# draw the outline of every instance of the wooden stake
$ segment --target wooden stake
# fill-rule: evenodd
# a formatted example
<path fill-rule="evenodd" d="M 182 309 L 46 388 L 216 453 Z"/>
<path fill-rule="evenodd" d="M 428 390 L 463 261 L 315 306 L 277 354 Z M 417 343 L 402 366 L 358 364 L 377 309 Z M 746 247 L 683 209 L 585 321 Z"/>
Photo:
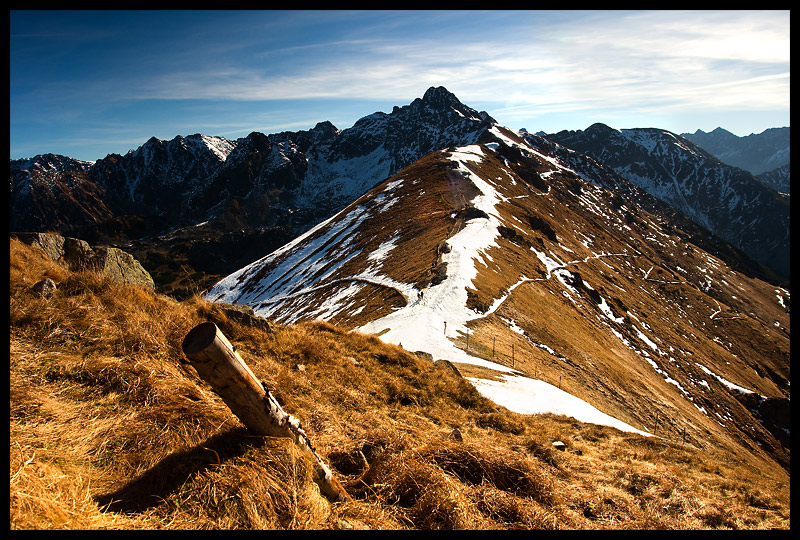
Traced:
<path fill-rule="evenodd" d="M 291 438 L 293 442 L 312 455 L 315 462 L 314 479 L 325 496 L 335 501 L 351 500 L 341 484 L 316 452 L 298 420 L 285 412 L 274 397 L 265 389 L 217 326 L 210 321 L 197 326 L 186 335 L 182 344 L 182 350 L 198 373 L 215 391 L 249 430 L 260 435 Z"/>

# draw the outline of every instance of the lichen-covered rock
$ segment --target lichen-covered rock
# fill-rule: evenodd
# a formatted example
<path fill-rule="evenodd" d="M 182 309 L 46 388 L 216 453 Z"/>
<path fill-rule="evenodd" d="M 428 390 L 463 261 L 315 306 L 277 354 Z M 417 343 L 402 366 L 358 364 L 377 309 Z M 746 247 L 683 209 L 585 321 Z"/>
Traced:
<path fill-rule="evenodd" d="M 28 232 L 22 233 L 12 233 L 12 236 L 26 244 L 40 248 L 51 260 L 58 261 L 64 256 L 64 246 L 65 238 L 61 235 L 50 233 Z"/>
<path fill-rule="evenodd" d="M 86 241 L 69 237 L 64 237 L 62 259 L 70 270 L 75 271 L 80 271 L 90 269 L 93 263 L 93 259 L 95 255 L 95 250 Z"/>
<path fill-rule="evenodd" d="M 269 321 L 261 317 L 256 316 L 252 307 L 245 304 L 238 304 L 218 302 L 213 305 L 218 308 L 229 318 L 237 321 L 243 324 L 246 324 L 260 328 L 266 331 L 271 331 L 273 330 Z"/>
<path fill-rule="evenodd" d="M 151 276 L 133 256 L 126 252 L 117 248 L 109 247 L 95 249 L 94 255 L 91 260 L 91 266 L 94 270 L 110 276 L 116 281 L 123 283 L 138 285 L 154 290 L 155 286 L 154 282 Z"/>

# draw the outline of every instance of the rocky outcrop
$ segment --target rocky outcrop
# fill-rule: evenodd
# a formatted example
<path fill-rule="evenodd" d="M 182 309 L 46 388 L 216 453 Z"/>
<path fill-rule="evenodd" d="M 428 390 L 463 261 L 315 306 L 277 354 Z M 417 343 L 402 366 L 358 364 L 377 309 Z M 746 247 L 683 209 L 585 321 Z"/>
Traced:
<path fill-rule="evenodd" d="M 12 233 L 12 236 L 29 245 L 40 248 L 50 259 L 71 271 L 82 271 L 87 270 L 99 272 L 109 276 L 117 282 L 142 286 L 154 290 L 155 286 L 152 277 L 132 255 L 118 248 L 110 247 L 93 248 L 84 240 L 59 235 L 51 233 L 30 232 L 32 233 Z"/>
<path fill-rule="evenodd" d="M 96 250 L 91 262 L 91 267 L 95 270 L 111 277 L 117 282 L 130 284 L 139 285 L 154 289 L 154 283 L 151 276 L 133 256 L 126 252 L 117 248 L 109 247 L 104 247 Z"/>

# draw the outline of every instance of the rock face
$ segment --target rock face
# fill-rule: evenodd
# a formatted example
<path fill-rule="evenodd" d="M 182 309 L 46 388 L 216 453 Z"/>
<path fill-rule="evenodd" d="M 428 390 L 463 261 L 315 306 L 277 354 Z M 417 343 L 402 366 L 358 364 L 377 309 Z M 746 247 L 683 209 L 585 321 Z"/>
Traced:
<path fill-rule="evenodd" d="M 154 289 L 154 283 L 151 276 L 133 256 L 126 252 L 117 248 L 109 247 L 95 249 L 95 253 L 91 260 L 91 266 L 94 270 L 112 277 L 116 281 L 122 283 L 139 285 Z"/>
<path fill-rule="evenodd" d="M 567 131 L 547 135 L 548 139 L 589 156 L 609 167 L 630 182 L 660 199 L 773 271 L 788 283 L 790 260 L 789 198 L 773 190 L 744 170 L 727 165 L 689 140 L 664 130 L 651 128 L 617 130 L 602 124 L 594 124 L 585 130 Z"/>
<path fill-rule="evenodd" d="M 787 164 L 767 172 L 757 175 L 757 178 L 769 187 L 781 193 L 790 194 L 790 164 Z"/>
<path fill-rule="evenodd" d="M 152 277 L 133 256 L 122 250 L 112 247 L 92 248 L 86 241 L 50 233 L 11 233 L 19 240 L 32 246 L 39 247 L 50 259 L 72 271 L 92 270 L 105 274 L 113 278 L 117 282 L 142 286 L 153 290 L 155 286 Z"/>

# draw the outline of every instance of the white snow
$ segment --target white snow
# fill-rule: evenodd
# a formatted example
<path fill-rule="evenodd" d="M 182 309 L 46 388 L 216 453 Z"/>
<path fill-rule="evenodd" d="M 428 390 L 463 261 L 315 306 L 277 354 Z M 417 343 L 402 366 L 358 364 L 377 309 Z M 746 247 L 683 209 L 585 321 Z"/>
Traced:
<path fill-rule="evenodd" d="M 586 402 L 543 381 L 522 376 L 508 375 L 503 375 L 499 381 L 472 378 L 468 378 L 484 396 L 512 411 L 524 414 L 540 414 L 549 413 L 566 415 L 582 422 L 606 425 L 628 432 L 632 432 L 649 436 L 649 433 L 639 430 L 613 417 L 602 412 Z"/>
<path fill-rule="evenodd" d="M 494 207 L 500 199 L 492 186 L 465 167 L 463 162 L 481 160 L 482 152 L 480 146 L 466 146 L 451 154 L 451 159 L 459 165 L 459 170 L 469 178 L 481 193 L 472 200 L 473 205 L 487 214 L 489 219 L 480 218 L 467 221 L 462 230 L 447 240 L 451 251 L 442 255 L 442 260 L 447 263 L 447 277 L 443 282 L 428 288 L 423 297 L 392 313 L 359 328 L 360 332 L 379 334 L 383 341 L 401 345 L 408 350 L 420 350 L 428 352 L 436 359 L 447 359 L 454 362 L 475 364 L 510 373 L 510 368 L 474 357 L 457 348 L 449 338 L 468 333 L 466 323 L 476 317 L 476 313 L 466 307 L 467 287 L 471 287 L 477 272 L 473 258 L 480 255 L 487 249 L 495 244 L 500 223 L 495 214 Z"/>
<path fill-rule="evenodd" d="M 701 370 L 717 379 L 720 383 L 732 390 L 750 394 L 754 393 L 753 391 L 742 387 L 731 382 L 716 374 L 703 365 L 696 362 L 696 364 Z"/>

